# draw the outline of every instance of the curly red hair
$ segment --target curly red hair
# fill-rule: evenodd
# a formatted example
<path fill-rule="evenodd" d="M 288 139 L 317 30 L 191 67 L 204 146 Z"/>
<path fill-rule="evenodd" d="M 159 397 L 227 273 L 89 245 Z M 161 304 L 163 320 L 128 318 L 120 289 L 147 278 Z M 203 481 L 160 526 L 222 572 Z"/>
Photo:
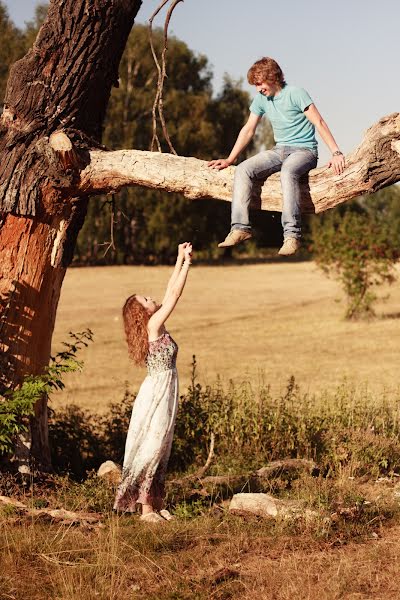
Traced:
<path fill-rule="evenodd" d="M 286 82 L 282 70 L 278 64 L 274 59 L 267 57 L 263 57 L 252 65 L 247 74 L 248 82 L 252 85 L 256 85 L 262 82 L 267 82 L 271 84 L 277 84 L 284 88 Z"/>
<path fill-rule="evenodd" d="M 122 312 L 129 355 L 137 365 L 144 365 L 147 357 L 149 347 L 147 326 L 149 319 L 149 315 L 144 307 L 138 301 L 135 293 L 126 300 Z"/>

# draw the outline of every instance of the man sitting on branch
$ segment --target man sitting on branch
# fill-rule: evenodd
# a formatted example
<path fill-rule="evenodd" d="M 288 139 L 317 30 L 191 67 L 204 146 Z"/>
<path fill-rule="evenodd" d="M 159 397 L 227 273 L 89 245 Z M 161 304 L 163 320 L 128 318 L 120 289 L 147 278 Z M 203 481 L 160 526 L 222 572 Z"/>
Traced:
<path fill-rule="evenodd" d="M 269 119 L 274 133 L 275 145 L 272 149 L 261 152 L 239 164 L 235 171 L 232 201 L 231 231 L 218 246 L 223 248 L 233 246 L 252 237 L 249 215 L 249 206 L 255 182 L 264 180 L 273 173 L 281 170 L 281 183 L 283 199 L 282 214 L 282 222 L 284 242 L 278 254 L 286 256 L 295 254 L 300 247 L 301 227 L 300 178 L 317 166 L 318 154 L 315 127 L 332 154 L 328 166 L 332 167 L 337 175 L 343 172 L 345 163 L 343 155 L 329 129 L 309 95 L 304 89 L 286 84 L 283 73 L 276 61 L 271 58 L 265 57 L 253 64 L 247 74 L 249 83 L 255 86 L 258 92 L 250 106 L 250 115 L 247 122 L 241 130 L 228 158 L 213 160 L 208 163 L 209 167 L 220 170 L 232 165 L 254 136 L 257 127 L 264 115 Z"/>

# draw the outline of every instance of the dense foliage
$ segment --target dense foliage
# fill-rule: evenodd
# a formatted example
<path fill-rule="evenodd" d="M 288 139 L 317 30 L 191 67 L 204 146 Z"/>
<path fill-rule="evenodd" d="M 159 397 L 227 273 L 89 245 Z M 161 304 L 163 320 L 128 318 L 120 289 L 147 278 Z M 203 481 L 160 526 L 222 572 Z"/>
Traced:
<path fill-rule="evenodd" d="M 213 385 L 204 386 L 197 381 L 194 361 L 192 382 L 185 393 L 181 395 L 169 469 L 176 472 L 192 471 L 206 463 L 212 432 L 215 436 L 215 456 L 212 463 L 214 471 L 239 473 L 260 467 L 268 461 L 286 458 L 307 458 L 315 461 L 324 475 L 332 475 L 346 469 L 351 476 L 369 475 L 374 477 L 394 472 L 400 474 L 400 424 L 397 406 L 398 398 L 375 397 L 366 390 L 357 390 L 348 384 L 342 385 L 334 392 L 317 397 L 303 393 L 291 377 L 284 394 L 274 396 L 267 384 L 254 388 L 248 380 L 240 384 L 220 381 Z M 88 471 L 98 468 L 102 461 L 111 459 L 122 465 L 125 441 L 134 395 L 126 391 L 124 402 L 111 405 L 108 412 L 100 416 L 73 405 L 53 416 L 49 425 L 53 464 L 59 471 L 68 472 L 76 478 L 83 479 Z"/>

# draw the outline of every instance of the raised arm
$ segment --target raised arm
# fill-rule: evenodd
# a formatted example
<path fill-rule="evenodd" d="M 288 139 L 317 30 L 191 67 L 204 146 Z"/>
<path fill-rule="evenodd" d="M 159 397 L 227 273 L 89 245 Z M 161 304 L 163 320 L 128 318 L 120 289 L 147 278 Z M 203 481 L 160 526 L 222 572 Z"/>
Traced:
<path fill-rule="evenodd" d="M 249 144 L 255 133 L 257 126 L 261 119 L 261 117 L 253 113 L 250 113 L 249 119 L 239 132 L 237 139 L 228 158 L 224 159 L 221 158 L 208 162 L 208 166 L 214 169 L 219 170 L 225 169 L 234 163 L 240 154 L 247 146 Z"/>
<path fill-rule="evenodd" d="M 329 168 L 332 166 L 336 174 L 340 174 L 343 172 L 345 165 L 345 161 L 344 156 L 341 152 L 328 126 L 320 114 L 314 103 L 312 104 L 305 110 L 305 114 L 310 121 L 316 128 L 319 134 L 331 152 L 332 153 L 332 157 L 328 164 Z"/>
<path fill-rule="evenodd" d="M 148 329 L 149 339 L 154 339 L 160 336 L 164 328 L 164 324 L 174 309 L 181 295 L 185 285 L 189 268 L 191 263 L 192 251 L 192 247 L 191 243 L 187 243 L 183 249 L 183 259 L 179 260 L 179 251 L 174 271 L 169 283 L 161 306 L 150 318 L 148 324 Z M 174 281 L 170 282 L 176 272 Z"/>
<path fill-rule="evenodd" d="M 188 241 L 178 245 L 178 252 L 176 261 L 174 269 L 172 274 L 168 282 L 167 286 L 162 303 L 163 304 L 170 291 L 172 286 L 174 285 L 181 270 L 184 259 L 184 249 L 189 245 Z"/>

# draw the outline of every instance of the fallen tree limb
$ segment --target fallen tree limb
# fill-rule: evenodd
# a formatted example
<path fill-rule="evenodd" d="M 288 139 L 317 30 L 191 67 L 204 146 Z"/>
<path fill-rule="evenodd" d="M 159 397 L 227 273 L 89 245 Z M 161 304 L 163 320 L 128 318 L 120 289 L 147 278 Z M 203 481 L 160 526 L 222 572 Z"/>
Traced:
<path fill-rule="evenodd" d="M 240 492 L 261 492 L 271 489 L 276 481 L 292 481 L 305 474 L 316 475 L 320 472 L 313 460 L 287 458 L 270 462 L 258 470 L 239 474 L 199 477 L 198 472 L 183 477 L 179 479 L 172 479 L 168 481 L 168 497 L 175 503 L 183 499 L 210 498 L 229 498 L 234 494 Z"/>
<path fill-rule="evenodd" d="M 137 185 L 169 192 L 181 193 L 188 198 L 197 200 L 213 198 L 227 201 L 231 200 L 234 166 L 220 172 L 207 168 L 207 162 L 195 158 L 175 156 L 171 154 L 129 150 L 112 151 L 92 150 L 90 154 L 90 162 L 81 173 L 76 195 L 108 193 L 115 193 L 124 187 Z M 346 157 L 346 169 L 342 175 L 336 175 L 326 167 L 312 170 L 302 184 L 302 212 L 320 213 L 360 195 L 373 192 L 400 181 L 400 113 L 395 113 L 381 119 L 367 131 L 361 145 Z M 279 174 L 273 174 L 255 194 L 252 206 L 263 210 L 281 211 L 281 192 Z"/>
<path fill-rule="evenodd" d="M 64 525 L 82 525 L 86 527 L 97 526 L 101 524 L 102 515 L 95 513 L 74 512 L 61 508 L 59 509 L 37 508 L 30 507 L 23 503 L 15 499 L 4 496 L 0 496 L 0 506 L 11 508 L 16 514 L 32 517 L 39 520 L 48 522 L 48 521 Z"/>

